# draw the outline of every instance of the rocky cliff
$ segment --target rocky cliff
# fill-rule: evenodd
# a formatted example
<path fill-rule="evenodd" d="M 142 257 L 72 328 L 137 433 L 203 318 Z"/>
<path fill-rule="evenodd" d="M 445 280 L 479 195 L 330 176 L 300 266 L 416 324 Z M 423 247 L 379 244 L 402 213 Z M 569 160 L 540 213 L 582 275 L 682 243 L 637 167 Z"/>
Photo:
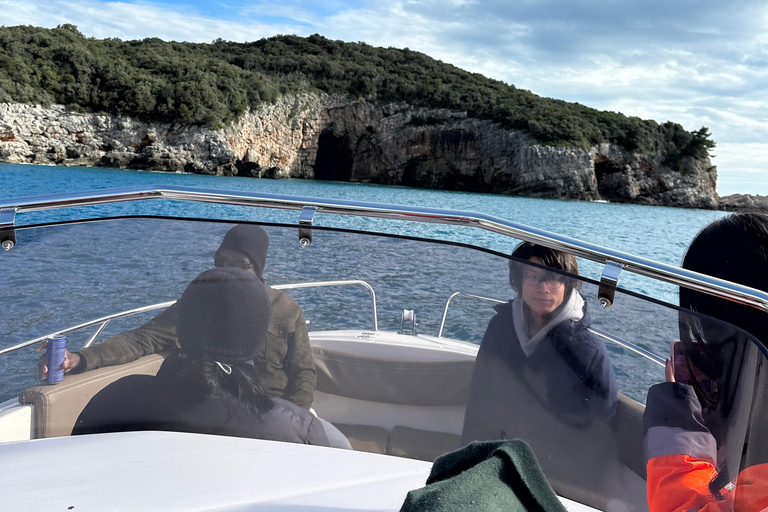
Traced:
<path fill-rule="evenodd" d="M 684 159 L 680 173 L 665 166 L 658 157 L 629 152 L 615 145 L 602 144 L 588 150 L 543 145 L 518 131 L 506 129 L 494 122 L 466 117 L 465 113 L 392 104 L 383 106 L 336 96 L 302 95 L 282 97 L 278 102 L 247 113 L 231 125 L 217 131 L 197 126 L 151 123 L 106 115 L 69 113 L 61 106 L 44 107 L 20 104 L 0 104 L 0 160 L 8 162 L 77 165 L 278 178 L 286 177 L 365 182 L 555 198 L 610 201 L 687 207 L 716 208 L 716 172 L 707 160 Z"/>

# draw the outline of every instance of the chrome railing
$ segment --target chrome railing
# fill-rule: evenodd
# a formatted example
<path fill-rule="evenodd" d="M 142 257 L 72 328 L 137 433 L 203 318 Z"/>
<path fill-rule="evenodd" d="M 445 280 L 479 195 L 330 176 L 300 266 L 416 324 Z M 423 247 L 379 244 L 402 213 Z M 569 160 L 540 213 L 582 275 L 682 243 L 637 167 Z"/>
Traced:
<path fill-rule="evenodd" d="M 665 360 L 645 349 L 601 330 L 591 327 L 587 329 L 600 337 L 621 347 L 637 354 L 661 366 L 665 366 Z M 441 321 L 438 331 L 438 338 L 442 338 L 442 334 L 446 320 L 449 307 L 451 302 L 456 296 L 461 295 L 470 297 L 495 303 L 504 303 L 508 301 L 465 292 L 459 291 L 450 295 L 445 304 Z"/>
<path fill-rule="evenodd" d="M 614 336 L 596 328 L 590 326 L 589 330 L 598 336 L 606 340 L 610 341 L 651 361 L 663 367 L 665 366 L 665 360 L 662 358 L 643 348 Z"/>
<path fill-rule="evenodd" d="M 456 296 L 461 295 L 467 296 L 469 297 L 496 303 L 503 303 L 508 301 L 483 296 L 461 291 L 457 291 L 450 295 L 446 301 L 444 307 L 441 322 L 439 326 L 437 337 L 441 338 L 444 327 L 446 320 L 449 307 L 451 302 Z"/>
<path fill-rule="evenodd" d="M 341 281 L 307 282 L 308 283 L 296 283 L 272 286 L 273 288 L 281 290 L 319 287 L 338 286 L 352 286 L 356 285 L 361 286 L 366 289 L 369 293 L 371 301 L 372 316 L 373 322 L 373 330 L 378 332 L 377 308 L 375 291 L 370 284 L 362 280 L 343 280 Z"/>
<path fill-rule="evenodd" d="M 570 253 L 578 257 L 604 264 L 615 262 L 629 272 L 745 304 L 768 312 L 768 293 L 741 285 L 567 237 L 489 215 L 452 210 L 314 198 L 170 186 L 140 186 L 116 189 L 106 189 L 77 193 L 69 193 L 0 200 L 0 208 L 6 215 L 0 219 L 0 230 L 14 229 L 14 219 L 16 214 L 54 209 L 161 198 L 162 199 L 297 210 L 312 206 L 319 213 L 361 216 L 467 226 L 474 227 Z"/>
<path fill-rule="evenodd" d="M 0 350 L 0 355 L 14 351 L 49 339 L 55 336 L 64 335 L 99 324 L 99 326 L 83 347 L 84 348 L 90 345 L 103 330 L 112 319 L 126 317 L 154 310 L 168 307 L 176 302 L 175 300 L 132 309 L 98 318 L 81 324 L 41 336 L 4 349 Z"/>
<path fill-rule="evenodd" d="M 111 320 L 130 316 L 159 309 L 163 309 L 175 304 L 174 300 L 132 309 L 98 318 L 84 323 L 35 338 L 1 350 L 0 355 L 45 341 L 55 336 L 65 335 L 70 333 L 99 324 L 97 328 L 81 348 L 88 348 L 107 326 Z M 373 326 L 374 331 L 378 331 L 377 309 L 375 292 L 371 285 L 361 280 L 343 280 L 341 281 L 329 281 L 283 284 L 271 287 L 279 290 L 336 286 L 361 286 L 368 291 L 371 299 Z"/>

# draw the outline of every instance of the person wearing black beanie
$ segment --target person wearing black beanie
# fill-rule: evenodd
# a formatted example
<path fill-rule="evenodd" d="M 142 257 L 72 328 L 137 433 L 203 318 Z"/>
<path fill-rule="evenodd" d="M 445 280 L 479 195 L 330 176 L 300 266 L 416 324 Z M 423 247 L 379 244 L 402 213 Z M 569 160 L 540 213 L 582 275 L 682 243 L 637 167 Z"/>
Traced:
<path fill-rule="evenodd" d="M 306 410 L 284 399 L 270 397 L 262 383 L 259 371 L 252 361 L 263 351 L 270 318 L 270 300 L 264 284 L 251 273 L 242 269 L 227 267 L 205 271 L 189 284 L 177 304 L 177 331 L 183 353 L 167 357 L 156 376 L 136 375 L 125 377 L 109 385 L 91 399 L 76 421 L 72 435 L 143 430 L 177 431 L 253 438 L 327 446 L 350 449 L 349 442 L 335 427 Z"/>
<path fill-rule="evenodd" d="M 254 357 L 253 361 L 270 396 L 284 398 L 309 410 L 313 401 L 316 384 L 316 372 L 305 319 L 300 307 L 288 294 L 265 285 L 271 308 L 271 313 L 263 350 Z M 125 364 L 152 353 L 173 353 L 177 348 L 176 318 L 178 306 L 173 305 L 141 327 L 118 335 L 74 353 L 66 352 L 64 366 L 65 372 L 79 373 L 105 366 Z M 262 281 L 269 244 L 269 237 L 261 226 L 249 224 L 238 224 L 231 228 L 226 234 L 214 257 L 216 268 L 241 268 Z M 41 378 L 45 377 L 47 370 L 44 356 L 38 365 Z"/>
<path fill-rule="evenodd" d="M 264 351 L 265 339 L 270 317 L 270 300 L 263 285 L 256 277 L 244 270 L 232 267 L 212 269 L 202 273 L 188 286 L 177 303 L 177 332 L 180 345 L 186 356 L 195 360 L 217 361 L 230 365 L 250 362 Z"/>
<path fill-rule="evenodd" d="M 266 232 L 260 226 L 241 224 L 235 226 L 228 231 L 214 257 L 216 267 L 242 266 L 241 264 L 253 269 L 254 274 L 258 277 L 262 277 L 269 245 L 269 238 Z"/>

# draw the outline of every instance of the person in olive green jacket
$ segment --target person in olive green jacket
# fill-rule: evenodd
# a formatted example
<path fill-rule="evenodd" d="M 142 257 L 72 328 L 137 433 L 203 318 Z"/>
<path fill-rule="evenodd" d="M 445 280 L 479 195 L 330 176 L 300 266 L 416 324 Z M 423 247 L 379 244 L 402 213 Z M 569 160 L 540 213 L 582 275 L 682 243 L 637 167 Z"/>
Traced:
<path fill-rule="evenodd" d="M 253 361 L 270 396 L 286 399 L 308 410 L 311 406 L 316 385 L 316 372 L 306 324 L 301 307 L 284 292 L 265 286 L 272 306 L 264 352 Z M 125 364 L 146 355 L 156 353 L 169 353 L 178 350 L 176 328 L 176 305 L 174 304 L 139 328 L 120 334 L 87 348 L 71 353 L 67 351 L 62 366 L 66 373 L 78 373 L 105 366 Z M 228 231 L 215 255 L 215 267 L 237 267 L 245 269 L 263 280 L 262 276 L 269 244 L 268 234 L 260 227 L 252 225 L 237 225 Z M 39 363 L 40 378 L 44 379 L 47 372 L 46 362 L 44 354 Z"/>

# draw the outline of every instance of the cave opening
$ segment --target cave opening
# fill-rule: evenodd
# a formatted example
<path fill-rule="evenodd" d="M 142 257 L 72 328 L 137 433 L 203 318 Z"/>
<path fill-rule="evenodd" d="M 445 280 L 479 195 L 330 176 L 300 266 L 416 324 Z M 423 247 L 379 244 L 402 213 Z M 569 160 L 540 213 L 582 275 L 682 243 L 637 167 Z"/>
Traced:
<path fill-rule="evenodd" d="M 314 167 L 314 173 L 315 179 L 321 180 L 342 181 L 350 181 L 352 173 L 353 161 L 353 155 L 349 139 L 345 136 L 338 136 L 330 129 L 322 131 L 319 137 L 317 154 Z"/>
<path fill-rule="evenodd" d="M 598 191 L 601 197 L 608 200 L 612 200 L 621 195 L 617 188 L 616 174 L 622 170 L 609 159 L 599 154 L 594 161 L 594 170 L 597 183 Z"/>

